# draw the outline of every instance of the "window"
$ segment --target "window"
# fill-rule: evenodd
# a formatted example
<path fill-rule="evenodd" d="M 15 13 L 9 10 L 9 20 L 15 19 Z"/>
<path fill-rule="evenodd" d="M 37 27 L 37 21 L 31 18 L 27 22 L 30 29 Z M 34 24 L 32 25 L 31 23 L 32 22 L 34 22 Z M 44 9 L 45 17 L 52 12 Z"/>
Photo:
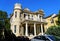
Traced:
<path fill-rule="evenodd" d="M 33 14 L 32 16 L 32 21 L 33 19 Z"/>
<path fill-rule="evenodd" d="M 28 15 L 28 19 L 30 19 L 30 15 Z"/>
<path fill-rule="evenodd" d="M 54 23 L 54 19 L 52 17 L 51 19 L 51 23 Z"/>
<path fill-rule="evenodd" d="M 16 25 L 14 25 L 14 33 L 16 33 Z"/>
<path fill-rule="evenodd" d="M 41 16 L 38 17 L 41 18 Z"/>
<path fill-rule="evenodd" d="M 24 14 L 24 19 L 26 15 L 27 14 Z"/>
<path fill-rule="evenodd" d="M 24 18 L 25 18 L 27 14 L 25 12 L 24 14 Z"/>
<path fill-rule="evenodd" d="M 17 16 L 17 10 L 15 13 L 15 19 Z"/>

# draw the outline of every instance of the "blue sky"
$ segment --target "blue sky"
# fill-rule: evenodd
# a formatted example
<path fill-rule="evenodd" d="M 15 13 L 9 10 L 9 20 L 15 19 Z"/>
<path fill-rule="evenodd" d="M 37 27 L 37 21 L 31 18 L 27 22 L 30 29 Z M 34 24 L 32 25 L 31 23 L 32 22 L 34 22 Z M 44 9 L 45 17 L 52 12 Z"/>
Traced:
<path fill-rule="evenodd" d="M 44 11 L 45 16 L 48 16 L 54 13 L 57 14 L 58 14 L 58 12 L 60 9 L 60 0 L 0 0 L 0 10 L 6 11 L 8 14 L 8 15 L 12 13 L 13 12 L 14 4 L 16 3 L 20 3 L 22 6 L 22 8 L 28 8 L 32 11 L 35 12 L 33 11 L 38 11 L 39 9 L 43 9 Z"/>

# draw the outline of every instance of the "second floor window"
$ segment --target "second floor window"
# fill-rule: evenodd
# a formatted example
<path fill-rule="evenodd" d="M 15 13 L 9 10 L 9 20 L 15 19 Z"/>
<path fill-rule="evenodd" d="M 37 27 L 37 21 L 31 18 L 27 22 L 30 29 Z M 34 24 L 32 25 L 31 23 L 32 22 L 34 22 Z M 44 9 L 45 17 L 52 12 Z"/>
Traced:
<path fill-rule="evenodd" d="M 30 19 L 30 15 L 28 15 L 28 19 Z"/>
<path fill-rule="evenodd" d="M 33 14 L 32 16 L 32 21 L 33 19 Z"/>
<path fill-rule="evenodd" d="M 17 16 L 17 10 L 15 13 L 15 19 Z"/>

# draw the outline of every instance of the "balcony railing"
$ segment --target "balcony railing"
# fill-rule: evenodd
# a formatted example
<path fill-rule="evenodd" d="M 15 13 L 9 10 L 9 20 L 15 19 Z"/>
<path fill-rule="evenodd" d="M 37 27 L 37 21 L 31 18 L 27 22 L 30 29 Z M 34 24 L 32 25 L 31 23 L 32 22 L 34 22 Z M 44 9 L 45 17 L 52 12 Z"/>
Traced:
<path fill-rule="evenodd" d="M 27 16 L 26 15 L 25 20 L 31 20 L 36 21 L 40 21 L 40 18 L 29 17 Z"/>
<path fill-rule="evenodd" d="M 37 18 L 33 17 L 29 17 L 27 16 L 23 19 L 26 20 L 36 21 L 41 22 L 45 22 L 47 21 L 44 19 L 42 19 L 42 21 L 41 20 L 40 18 L 36 17 Z"/>

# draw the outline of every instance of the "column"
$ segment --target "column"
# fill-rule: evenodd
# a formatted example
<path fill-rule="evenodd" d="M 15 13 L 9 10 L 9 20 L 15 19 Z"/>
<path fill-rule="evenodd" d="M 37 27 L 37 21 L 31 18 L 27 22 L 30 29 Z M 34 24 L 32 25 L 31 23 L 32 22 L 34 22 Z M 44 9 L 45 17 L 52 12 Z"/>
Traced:
<path fill-rule="evenodd" d="M 39 20 L 39 16 L 40 16 L 38 13 L 38 18 Z"/>
<path fill-rule="evenodd" d="M 43 24 L 41 22 L 41 32 L 43 36 Z"/>
<path fill-rule="evenodd" d="M 34 23 L 34 34 L 36 37 L 36 23 Z"/>
<path fill-rule="evenodd" d="M 41 32 L 43 36 L 43 27 L 42 20 L 43 22 L 42 17 L 42 15 L 41 18 Z"/>
<path fill-rule="evenodd" d="M 28 23 L 26 21 L 26 26 L 25 35 L 28 36 Z"/>

